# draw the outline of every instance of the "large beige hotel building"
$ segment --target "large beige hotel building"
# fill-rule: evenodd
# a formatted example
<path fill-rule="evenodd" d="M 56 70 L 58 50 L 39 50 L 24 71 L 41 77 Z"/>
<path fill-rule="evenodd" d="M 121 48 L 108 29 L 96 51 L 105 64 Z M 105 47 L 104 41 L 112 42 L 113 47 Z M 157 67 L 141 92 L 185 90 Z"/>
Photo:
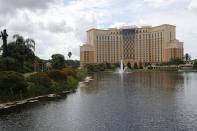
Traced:
<path fill-rule="evenodd" d="M 86 64 L 107 63 L 120 63 L 121 59 L 123 60 L 125 65 L 130 62 L 132 68 L 135 62 L 138 66 L 140 63 L 144 64 L 146 63 L 155 64 L 163 62 L 167 62 L 174 58 L 183 58 L 183 43 L 176 39 L 176 26 L 172 25 L 164 24 L 156 27 L 148 26 L 136 27 L 138 26 L 127 26 L 120 28 L 110 28 L 106 30 L 94 29 L 94 28 L 87 31 L 87 42 L 80 47 L 80 65 L 83 66 Z"/>

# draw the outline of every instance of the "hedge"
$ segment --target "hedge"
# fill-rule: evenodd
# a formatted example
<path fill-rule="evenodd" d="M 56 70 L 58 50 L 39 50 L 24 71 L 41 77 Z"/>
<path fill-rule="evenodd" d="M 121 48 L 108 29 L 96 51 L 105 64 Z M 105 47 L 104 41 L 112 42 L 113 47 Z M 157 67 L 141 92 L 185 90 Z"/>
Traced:
<path fill-rule="evenodd" d="M 27 80 L 34 83 L 37 85 L 41 85 L 45 87 L 49 87 L 47 88 L 51 87 L 52 83 L 52 81 L 49 76 L 45 73 L 41 72 L 38 73 L 30 75 L 29 79 Z"/>
<path fill-rule="evenodd" d="M 6 93 L 13 95 L 17 93 L 25 92 L 26 90 L 27 85 L 28 87 L 26 80 L 24 78 L 23 74 L 13 71 L 0 71 L 0 91 Z"/>
<path fill-rule="evenodd" d="M 49 77 L 53 80 L 57 82 L 63 82 L 67 80 L 67 74 L 60 70 L 51 70 L 46 72 Z"/>

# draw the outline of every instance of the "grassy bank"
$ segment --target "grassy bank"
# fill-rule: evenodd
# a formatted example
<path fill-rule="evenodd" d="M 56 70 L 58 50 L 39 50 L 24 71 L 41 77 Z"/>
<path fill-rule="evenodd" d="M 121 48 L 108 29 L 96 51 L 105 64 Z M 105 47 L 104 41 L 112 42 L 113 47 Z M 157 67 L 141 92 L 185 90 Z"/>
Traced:
<path fill-rule="evenodd" d="M 0 103 L 8 102 L 18 100 L 22 100 L 28 98 L 33 97 L 50 94 L 58 94 L 63 92 L 64 91 L 75 91 L 78 85 L 79 81 L 81 81 L 85 79 L 86 75 L 86 71 L 82 70 L 76 70 L 66 69 L 65 71 L 61 71 L 57 70 L 49 72 L 43 73 L 32 73 L 24 74 L 24 76 L 22 76 L 18 73 L 12 72 L 8 72 L 7 74 L 9 73 L 6 78 L 6 72 L 1 72 L 2 74 L 4 73 L 4 77 L 0 77 Z M 17 79 L 18 75 L 19 75 L 21 79 Z M 14 84 L 18 86 L 13 86 Z M 15 76 L 12 75 L 14 74 Z"/>

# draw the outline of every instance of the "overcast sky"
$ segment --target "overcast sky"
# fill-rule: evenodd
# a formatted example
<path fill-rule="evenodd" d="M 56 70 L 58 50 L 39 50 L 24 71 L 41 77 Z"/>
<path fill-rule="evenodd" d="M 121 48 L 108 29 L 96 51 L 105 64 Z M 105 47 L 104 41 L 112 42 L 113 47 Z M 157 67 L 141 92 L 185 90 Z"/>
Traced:
<path fill-rule="evenodd" d="M 67 54 L 70 50 L 73 54 L 72 59 L 79 59 L 79 46 L 86 42 L 86 30 L 93 28 L 100 28 L 105 29 L 111 27 L 119 27 L 125 25 L 135 25 L 139 26 L 146 25 L 152 25 L 154 26 L 162 24 L 172 24 L 177 26 L 177 39 L 184 42 L 185 51 L 192 55 L 192 59 L 197 59 L 197 0 L 0 0 L 0 30 L 7 29 L 9 36 L 9 41 L 12 41 L 12 34 L 20 34 L 27 38 L 28 37 L 33 38 L 36 42 L 36 55 L 44 59 L 49 59 L 53 53 L 63 53 L 67 59 L 68 58 Z"/>

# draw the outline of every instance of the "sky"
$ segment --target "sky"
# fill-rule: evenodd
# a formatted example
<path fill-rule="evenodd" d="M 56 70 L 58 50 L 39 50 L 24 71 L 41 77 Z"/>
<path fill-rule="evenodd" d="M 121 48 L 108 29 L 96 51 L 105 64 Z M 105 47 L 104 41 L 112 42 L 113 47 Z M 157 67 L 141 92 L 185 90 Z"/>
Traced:
<path fill-rule="evenodd" d="M 7 29 L 8 35 L 9 33 L 8 41 L 13 41 L 12 36 L 15 34 L 19 34 L 25 37 L 34 39 L 36 43 L 36 55 L 43 59 L 50 59 L 52 54 L 59 53 L 63 54 L 67 60 L 68 58 L 67 54 L 70 50 L 72 53 L 72 59 L 80 59 L 80 46 L 86 42 L 86 31 L 92 28 L 106 29 L 110 27 L 119 27 L 129 25 L 138 25 L 136 26 L 150 25 L 155 26 L 163 24 L 171 24 L 176 26 L 176 31 L 177 39 L 184 42 L 184 52 L 189 53 L 192 57 L 192 59 L 197 59 L 197 0 L 0 0 L 0 30 Z M 2 45 L 1 41 L 0 45 Z"/>

